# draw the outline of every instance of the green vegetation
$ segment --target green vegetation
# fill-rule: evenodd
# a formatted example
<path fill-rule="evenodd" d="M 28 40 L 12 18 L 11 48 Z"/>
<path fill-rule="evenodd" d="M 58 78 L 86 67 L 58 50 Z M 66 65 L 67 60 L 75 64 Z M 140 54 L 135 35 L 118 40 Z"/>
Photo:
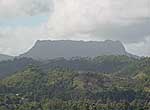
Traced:
<path fill-rule="evenodd" d="M 37 66 L 29 66 L 23 70 L 16 73 L 8 76 L 0 80 L 0 110 L 150 110 L 150 58 L 135 59 L 124 56 L 101 56 L 93 59 L 89 58 L 75 58 L 68 61 L 64 59 L 54 60 L 49 63 L 45 63 Z M 53 61 L 53 66 L 51 65 Z M 47 67 L 42 65 L 47 65 Z"/>

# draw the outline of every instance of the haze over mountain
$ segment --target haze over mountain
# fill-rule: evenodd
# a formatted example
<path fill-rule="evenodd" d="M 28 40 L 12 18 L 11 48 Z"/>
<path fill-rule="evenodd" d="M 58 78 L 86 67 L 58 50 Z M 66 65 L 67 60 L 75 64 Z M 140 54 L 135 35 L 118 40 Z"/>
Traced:
<path fill-rule="evenodd" d="M 77 56 L 82 57 L 94 57 L 104 55 L 123 55 L 132 56 L 132 55 L 128 53 L 123 45 L 120 41 L 113 41 L 109 40 L 103 41 L 87 41 L 89 42 L 83 41 L 78 41 L 64 40 L 52 41 L 48 40 L 44 40 L 42 41 L 38 40 L 32 48 L 27 52 L 19 56 L 22 57 L 26 57 L 35 59 L 40 60 L 38 59 L 43 60 L 52 59 L 60 57 L 68 58 L 77 57 Z"/>
<path fill-rule="evenodd" d="M 13 58 L 13 57 L 8 55 L 0 54 L 0 61 L 8 60 L 12 60 Z"/>

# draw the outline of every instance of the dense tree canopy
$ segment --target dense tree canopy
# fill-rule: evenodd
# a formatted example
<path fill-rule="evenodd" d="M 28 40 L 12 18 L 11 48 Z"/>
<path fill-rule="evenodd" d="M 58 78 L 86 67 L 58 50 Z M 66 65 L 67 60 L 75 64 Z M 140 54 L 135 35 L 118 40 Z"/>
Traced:
<path fill-rule="evenodd" d="M 69 60 L 63 59 L 57 59 L 32 65 L 30 64 L 22 70 L 8 76 L 0 80 L 0 110 L 150 110 L 150 58 L 135 59 L 124 56 L 101 56 L 94 58 L 73 58 Z"/>

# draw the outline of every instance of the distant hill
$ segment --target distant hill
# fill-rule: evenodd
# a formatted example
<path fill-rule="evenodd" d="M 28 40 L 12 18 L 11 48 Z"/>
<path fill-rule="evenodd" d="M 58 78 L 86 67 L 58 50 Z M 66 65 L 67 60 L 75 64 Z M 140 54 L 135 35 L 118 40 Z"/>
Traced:
<path fill-rule="evenodd" d="M 42 41 L 38 40 L 32 48 L 27 52 L 19 56 L 21 57 L 25 57 L 32 58 L 38 60 L 43 60 L 59 58 L 59 57 L 70 58 L 78 56 L 83 57 L 93 57 L 105 55 L 119 55 L 134 56 L 130 54 L 125 50 L 125 49 L 123 45 L 120 41 L 113 41 L 109 40 L 103 41 L 87 41 L 89 42 L 83 41 L 78 41 L 64 40 L 52 41 L 48 40 L 44 40 Z"/>
<path fill-rule="evenodd" d="M 0 54 L 0 61 L 8 60 L 12 60 L 14 57 L 8 55 Z"/>
<path fill-rule="evenodd" d="M 111 55 L 109 56 L 100 56 L 92 58 L 84 57 L 77 57 L 69 59 L 60 58 L 43 61 L 33 60 L 35 59 L 29 58 L 16 58 L 13 60 L 4 61 L 0 62 L 0 79 L 4 77 L 8 76 L 16 72 L 24 70 L 27 67 L 31 65 L 34 65 L 39 67 L 43 72 L 47 72 L 50 69 L 62 68 L 71 70 L 78 71 L 81 73 L 83 72 L 102 73 L 118 74 L 123 75 L 127 75 L 132 76 L 130 75 L 135 75 L 140 72 L 147 74 L 149 74 L 150 72 L 150 58 L 142 58 L 138 59 L 130 57 L 124 56 L 117 56 Z"/>
<path fill-rule="evenodd" d="M 3 61 L 0 62 L 0 79 L 6 76 L 8 76 L 18 71 L 24 70 L 27 66 L 32 65 L 39 65 L 38 62 L 39 61 L 36 61 L 30 58 L 23 58 L 19 59 L 15 58 L 13 60 L 9 60 Z"/>

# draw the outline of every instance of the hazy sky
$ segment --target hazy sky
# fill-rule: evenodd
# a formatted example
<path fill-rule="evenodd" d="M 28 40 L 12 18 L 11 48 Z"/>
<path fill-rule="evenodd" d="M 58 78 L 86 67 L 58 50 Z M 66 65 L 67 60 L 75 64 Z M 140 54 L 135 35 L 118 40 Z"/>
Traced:
<path fill-rule="evenodd" d="M 108 39 L 113 40 L 119 40 L 123 42 L 125 46 L 128 51 L 134 54 L 141 55 L 150 56 L 150 0 L 0 0 L 0 53 L 8 54 L 13 55 L 17 55 L 26 51 L 33 46 L 37 39 L 41 39 L 60 40 L 58 39 L 81 40 L 104 40 Z"/>

